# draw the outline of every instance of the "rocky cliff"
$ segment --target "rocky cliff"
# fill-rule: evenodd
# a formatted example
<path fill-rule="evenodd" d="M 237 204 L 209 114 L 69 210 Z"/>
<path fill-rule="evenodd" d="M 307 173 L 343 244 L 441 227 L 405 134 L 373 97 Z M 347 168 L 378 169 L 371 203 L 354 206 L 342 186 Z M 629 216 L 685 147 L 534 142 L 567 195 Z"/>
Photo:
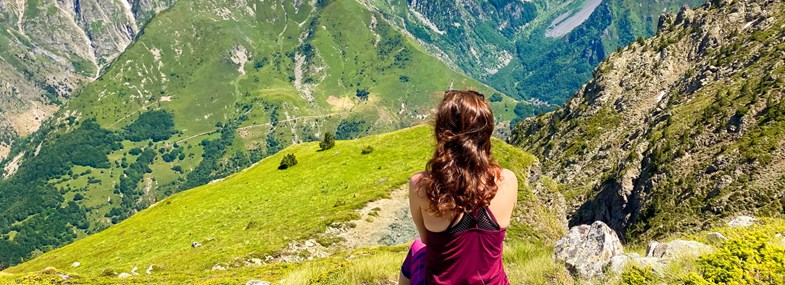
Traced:
<path fill-rule="evenodd" d="M 47 0 L 37 1 L 16 0 L 0 2 L 0 158 L 7 154 L 9 146 L 17 136 L 24 136 L 37 130 L 44 119 L 50 116 L 66 98 L 82 85 L 97 78 L 101 69 L 119 55 L 134 39 L 146 22 L 155 14 L 169 7 L 175 0 L 115 0 L 111 1 L 83 0 L 69 0 L 63 1 Z"/>
<path fill-rule="evenodd" d="M 751 0 L 737 1 L 715 0 L 696 10 L 684 8 L 676 15 L 663 15 L 659 21 L 659 32 L 654 38 L 639 41 L 612 55 L 595 70 L 594 77 L 559 110 L 524 122 L 516 127 L 512 141 L 539 156 L 544 164 L 544 173 L 564 184 L 563 192 L 572 206 L 571 225 L 602 220 L 628 239 L 655 238 L 672 232 L 708 228 L 724 217 L 739 213 L 779 217 L 785 210 L 785 176 L 781 173 L 785 163 L 785 104 L 782 89 L 785 84 L 783 32 L 785 5 L 780 1 Z"/>

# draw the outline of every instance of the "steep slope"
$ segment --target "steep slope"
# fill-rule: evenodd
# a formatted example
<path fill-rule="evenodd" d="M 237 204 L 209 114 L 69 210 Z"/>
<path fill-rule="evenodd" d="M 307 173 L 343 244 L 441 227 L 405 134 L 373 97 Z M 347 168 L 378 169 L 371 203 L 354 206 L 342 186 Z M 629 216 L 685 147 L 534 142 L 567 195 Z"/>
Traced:
<path fill-rule="evenodd" d="M 339 140 L 399 129 L 427 119 L 444 89 L 474 87 L 490 95 L 494 90 L 447 67 L 390 27 L 376 15 L 351 0 L 306 2 L 278 1 L 260 6 L 252 2 L 199 0 L 179 2 L 153 19 L 146 27 L 143 34 L 94 82 L 84 87 L 38 132 L 18 142 L 3 164 L 4 180 L 0 184 L 0 261 L 13 264 L 109 226 L 173 193 L 202 185 L 240 170 L 290 144 L 317 140 L 326 132 L 334 132 Z M 515 115 L 517 102 L 497 93 L 490 99 L 503 131 Z"/>
<path fill-rule="evenodd" d="M 591 77 L 591 72 L 597 64 L 613 51 L 641 37 L 651 36 L 655 33 L 657 17 L 664 11 L 675 11 L 682 5 L 696 6 L 706 2 L 702 0 L 672 0 L 660 1 L 594 0 L 570 1 L 554 0 L 511 1 L 432 1 L 397 0 L 360 0 L 367 5 L 381 12 L 387 20 L 425 44 L 434 53 L 447 62 L 482 80 L 497 89 L 518 98 L 537 100 L 560 105 L 576 90 Z"/>
<path fill-rule="evenodd" d="M 563 191 L 576 210 L 571 220 L 572 225 L 601 219 L 632 240 L 644 240 L 674 232 L 709 228 L 719 219 L 740 213 L 762 216 L 781 216 L 785 211 L 783 205 L 785 178 L 782 173 L 785 162 L 785 120 L 783 90 L 783 34 L 785 7 L 780 1 L 713 1 L 697 10 L 683 9 L 676 15 L 666 15 L 660 19 L 660 31 L 656 37 L 636 43 L 613 55 L 596 69 L 594 78 L 559 110 L 524 122 L 516 128 L 512 141 L 537 155 L 544 163 L 544 173 L 565 184 Z"/>
<path fill-rule="evenodd" d="M 321 152 L 317 143 L 308 143 L 292 146 L 246 170 L 223 180 L 172 196 L 106 230 L 7 270 L 11 273 L 33 272 L 51 266 L 80 275 L 74 282 L 102 282 L 164 283 L 181 284 L 199 281 L 212 284 L 223 283 L 244 283 L 249 279 L 279 280 L 290 272 L 307 268 L 314 264 L 280 262 L 287 253 L 310 259 L 312 248 L 328 247 L 343 258 L 365 260 L 380 255 L 401 262 L 406 248 L 388 247 L 342 252 L 345 241 L 330 234 L 350 227 L 361 218 L 357 211 L 370 201 L 389 197 L 391 191 L 406 186 L 409 176 L 423 168 L 433 149 L 432 127 L 425 125 L 352 141 L 338 141 L 333 149 Z M 514 171 L 520 179 L 520 203 L 508 235 L 508 245 L 514 247 L 526 242 L 538 242 L 543 246 L 563 232 L 557 217 L 544 207 L 538 196 L 534 195 L 527 181 L 528 173 L 537 171 L 538 164 L 535 158 L 499 140 L 494 140 L 494 155 L 502 165 Z M 103 272 L 129 272 L 137 266 L 141 275 L 124 281 L 116 277 L 98 278 Z M 286 170 L 277 170 L 283 155 L 294 154 L 299 163 Z M 396 274 L 396 268 L 381 270 L 384 277 Z M 337 263 L 326 275 L 348 265 Z M 374 148 L 370 154 L 361 154 L 366 146 Z M 154 268 L 151 275 L 142 273 L 149 267 Z M 330 279 L 316 279 L 309 282 L 323 283 Z M 317 259 L 316 263 L 337 261 Z M 192 242 L 198 242 L 202 245 L 194 248 Z M 73 262 L 79 262 L 78 267 L 72 267 Z M 288 278 L 287 283 L 298 283 Z M 367 282 L 377 284 L 378 280 Z"/>
<path fill-rule="evenodd" d="M 86 1 L 72 0 L 66 1 L 44 0 L 1 1 L 0 6 L 0 160 L 6 156 L 13 141 L 19 136 L 26 136 L 35 131 L 58 107 L 80 87 L 96 78 L 101 68 L 111 61 L 130 44 L 151 17 L 171 5 L 174 0 L 142 0 Z"/>

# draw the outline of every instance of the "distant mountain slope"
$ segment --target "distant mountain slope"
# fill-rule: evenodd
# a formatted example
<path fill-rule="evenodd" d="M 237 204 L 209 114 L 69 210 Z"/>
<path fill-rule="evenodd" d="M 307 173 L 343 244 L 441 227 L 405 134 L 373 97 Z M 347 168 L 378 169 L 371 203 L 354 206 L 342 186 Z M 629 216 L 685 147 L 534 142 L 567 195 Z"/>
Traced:
<path fill-rule="evenodd" d="M 223 180 L 172 196 L 106 230 L 7 270 L 12 273 L 33 272 L 51 266 L 78 274 L 94 282 L 105 270 L 129 273 L 133 267 L 138 267 L 141 275 L 128 282 L 180 284 L 215 279 L 211 284 L 217 282 L 244 283 L 250 279 L 278 280 L 294 270 L 308 268 L 305 263 L 277 263 L 286 249 L 312 238 L 327 247 L 341 249 L 344 241 L 328 234 L 344 226 L 351 227 L 351 220 L 361 219 L 357 211 L 370 201 L 388 197 L 393 189 L 405 187 L 410 175 L 423 169 L 433 149 L 432 127 L 423 125 L 386 134 L 349 141 L 338 141 L 333 149 L 321 152 L 317 143 L 306 143 L 290 147 L 246 170 Z M 520 203 L 508 235 L 508 246 L 515 246 L 527 240 L 547 243 L 564 232 L 552 211 L 546 209 L 529 186 L 528 175 L 537 171 L 538 164 L 535 158 L 499 140 L 494 140 L 494 155 L 502 165 L 514 171 L 520 179 Z M 277 170 L 283 155 L 294 154 L 298 163 L 287 170 Z M 391 249 L 370 249 L 349 259 L 364 259 Z M 311 255 L 304 246 L 294 253 L 306 258 Z M 112 276 L 100 282 L 125 282 Z M 370 154 L 362 154 L 362 150 L 369 146 L 374 149 Z M 143 273 L 150 265 L 154 268 L 151 276 Z M 216 264 L 230 271 L 215 270 Z M 191 242 L 199 242 L 201 246 L 193 248 Z M 396 260 L 404 257 L 398 249 Z M 262 260 L 264 264 L 256 264 L 255 259 Z M 79 267 L 72 267 L 73 262 L 79 262 Z"/>
<path fill-rule="evenodd" d="M 79 88 L 97 77 L 101 69 L 127 47 L 151 17 L 171 5 L 174 0 L 114 0 L 110 1 L 82 0 L 55 1 L 51 0 L 0 1 L 0 159 L 4 158 L 16 136 L 26 136 L 33 132 L 69 97 Z"/>
<path fill-rule="evenodd" d="M 576 210 L 571 221 L 573 225 L 601 219 L 630 239 L 645 240 L 678 231 L 688 231 L 710 227 L 719 219 L 740 213 L 762 216 L 781 216 L 785 211 L 785 115 L 783 47 L 785 5 L 779 1 L 713 1 L 697 10 L 684 9 L 676 15 L 664 16 L 660 21 L 660 31 L 656 37 L 636 43 L 613 55 L 598 67 L 592 80 L 559 110 L 524 122 L 516 127 L 512 141 L 537 155 L 544 164 L 544 173 L 566 184 L 563 191 Z"/>
<path fill-rule="evenodd" d="M 276 1 L 262 5 L 254 2 L 201 0 L 179 2 L 153 19 L 134 43 L 94 82 L 84 87 L 38 132 L 19 141 L 3 164 L 3 180 L 0 184 L 0 261 L 14 264 L 88 234 L 95 233 L 176 192 L 202 185 L 240 170 L 290 144 L 318 140 L 325 132 L 333 132 L 339 140 L 396 130 L 427 119 L 445 89 L 474 87 L 488 95 L 503 132 L 526 104 L 517 102 L 448 67 L 354 1 Z"/>
<path fill-rule="evenodd" d="M 639 37 L 647 37 L 654 34 L 659 15 L 666 11 L 675 11 L 682 5 L 696 6 L 706 2 L 702 0 L 633 1 L 625 0 L 591 0 L 573 1 L 551 0 L 515 1 L 427 1 L 405 0 L 359 0 L 383 14 L 387 20 L 427 45 L 430 50 L 444 60 L 499 90 L 523 99 L 534 99 L 560 105 L 586 81 L 590 79 L 593 68 L 609 54 Z"/>

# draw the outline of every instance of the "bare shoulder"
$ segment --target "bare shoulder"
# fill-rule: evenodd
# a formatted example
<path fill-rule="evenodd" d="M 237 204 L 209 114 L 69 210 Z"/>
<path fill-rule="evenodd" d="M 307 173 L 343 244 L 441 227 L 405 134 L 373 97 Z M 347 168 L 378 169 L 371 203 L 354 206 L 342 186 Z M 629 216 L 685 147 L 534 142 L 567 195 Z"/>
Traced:
<path fill-rule="evenodd" d="M 427 172 L 423 171 L 415 173 L 409 179 L 410 184 L 417 184 L 419 181 L 421 179 L 426 176 L 427 176 Z"/>
<path fill-rule="evenodd" d="M 410 178 L 409 180 L 410 196 L 414 196 L 410 194 L 419 194 L 416 196 L 420 196 L 418 187 L 420 180 L 428 175 L 427 172 L 423 171 L 421 172 L 414 173 Z"/>
<path fill-rule="evenodd" d="M 518 181 L 518 179 L 515 173 L 508 169 L 502 169 L 501 174 L 500 172 L 501 180 L 501 184 L 507 186 L 512 186 L 517 189 Z"/>

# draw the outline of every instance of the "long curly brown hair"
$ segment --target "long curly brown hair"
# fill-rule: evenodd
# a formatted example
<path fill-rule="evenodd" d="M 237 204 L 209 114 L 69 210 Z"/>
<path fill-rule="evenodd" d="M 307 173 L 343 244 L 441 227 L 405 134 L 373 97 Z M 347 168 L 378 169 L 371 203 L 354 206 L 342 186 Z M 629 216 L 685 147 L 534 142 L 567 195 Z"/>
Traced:
<path fill-rule="evenodd" d="M 500 175 L 501 168 L 491 155 L 491 137 L 494 130 L 494 118 L 489 105 L 482 94 L 475 91 L 464 91 L 452 90 L 446 92 L 435 116 L 435 135 L 437 143 L 433 157 L 427 164 L 426 169 L 427 175 L 419 180 L 418 187 L 424 191 L 429 203 L 428 211 L 441 217 L 451 210 L 454 214 L 471 213 L 480 208 L 488 206 L 498 190 L 496 182 Z"/>

